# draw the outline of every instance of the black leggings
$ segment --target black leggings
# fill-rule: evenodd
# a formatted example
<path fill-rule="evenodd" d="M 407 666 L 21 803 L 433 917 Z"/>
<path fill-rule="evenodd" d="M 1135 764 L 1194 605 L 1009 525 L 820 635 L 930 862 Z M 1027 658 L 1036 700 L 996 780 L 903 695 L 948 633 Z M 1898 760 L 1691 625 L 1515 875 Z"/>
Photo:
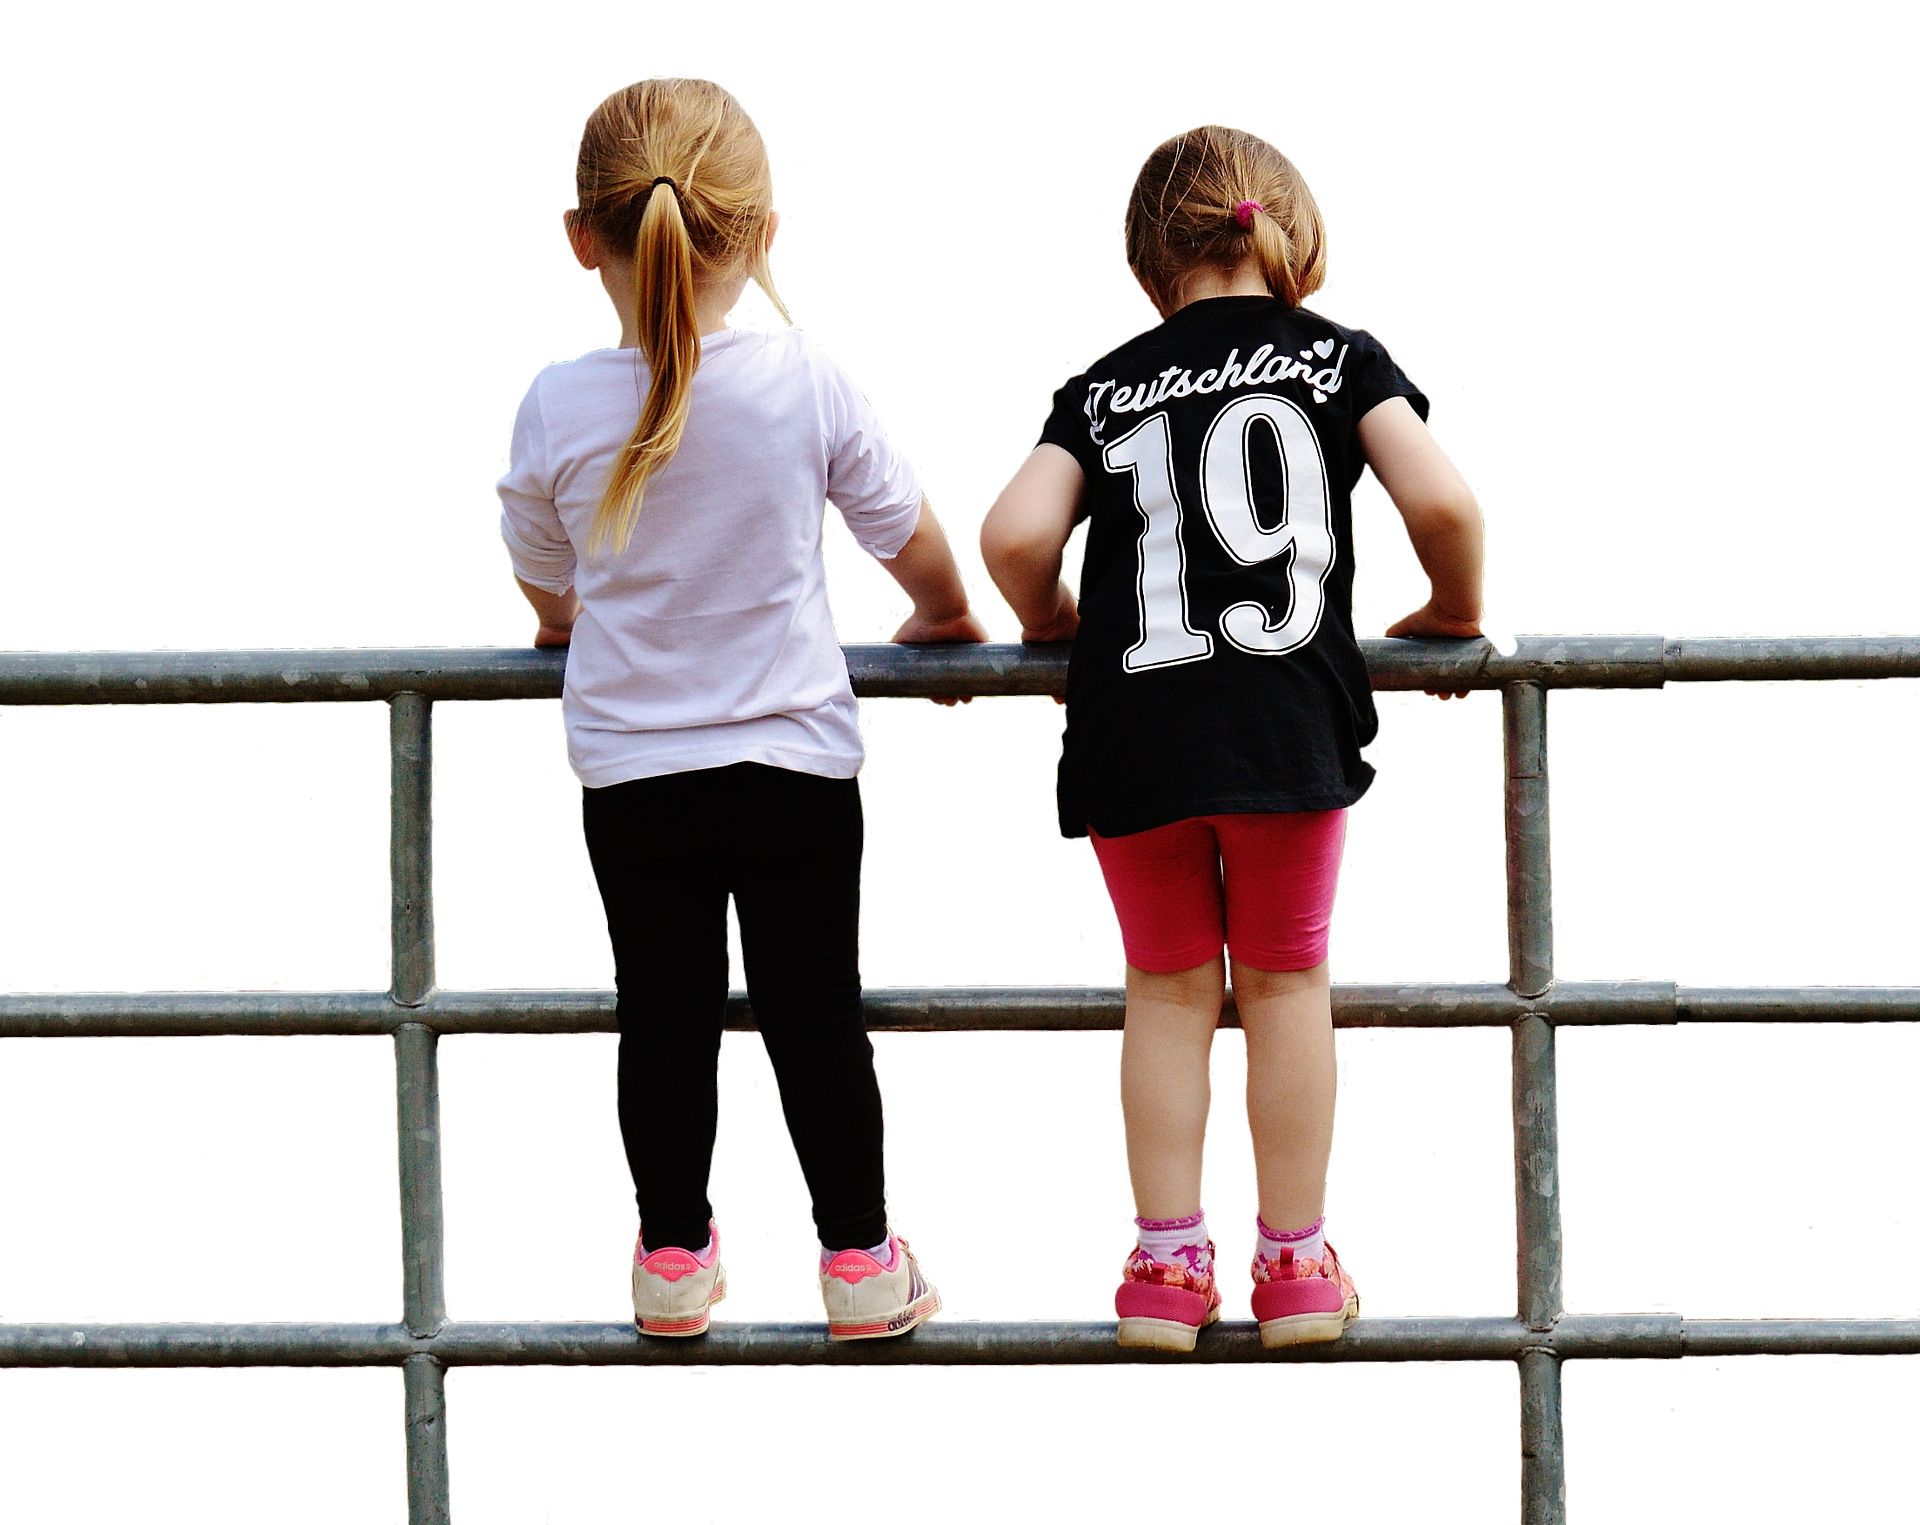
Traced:
<path fill-rule="evenodd" d="M 584 790 L 584 833 L 607 917 L 615 960 L 619 1026 L 618 1109 L 647 1249 L 705 1246 L 712 1209 L 707 1194 L 717 1117 L 717 1068 L 729 983 L 726 908 L 730 893 L 738 910 L 748 995 L 778 1081 L 785 1119 L 809 1189 L 821 1245 L 830 1250 L 871 1247 L 886 1238 L 882 1108 L 863 1016 L 858 961 L 859 880 L 864 824 L 857 782 L 744 763 Z"/>

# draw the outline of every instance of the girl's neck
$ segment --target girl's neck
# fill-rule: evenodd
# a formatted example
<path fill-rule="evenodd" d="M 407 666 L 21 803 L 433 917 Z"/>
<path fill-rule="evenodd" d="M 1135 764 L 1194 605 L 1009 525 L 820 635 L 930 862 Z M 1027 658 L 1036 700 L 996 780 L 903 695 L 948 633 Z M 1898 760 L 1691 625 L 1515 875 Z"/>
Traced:
<path fill-rule="evenodd" d="M 1169 318 L 1183 308 L 1199 301 L 1222 297 L 1245 296 L 1267 296 L 1271 294 L 1256 264 L 1250 259 L 1231 271 L 1208 265 L 1199 266 L 1190 272 L 1181 284 L 1178 301 L 1162 313 L 1163 318 Z"/>
<path fill-rule="evenodd" d="M 706 282 L 696 282 L 694 307 L 698 334 L 704 337 L 727 330 L 727 316 L 739 300 L 749 277 L 742 271 L 733 275 Z M 639 338 L 635 323 L 634 269 L 631 262 L 616 262 L 608 260 L 599 267 L 603 286 L 620 319 L 621 329 L 619 347 L 623 349 L 639 348 Z"/>

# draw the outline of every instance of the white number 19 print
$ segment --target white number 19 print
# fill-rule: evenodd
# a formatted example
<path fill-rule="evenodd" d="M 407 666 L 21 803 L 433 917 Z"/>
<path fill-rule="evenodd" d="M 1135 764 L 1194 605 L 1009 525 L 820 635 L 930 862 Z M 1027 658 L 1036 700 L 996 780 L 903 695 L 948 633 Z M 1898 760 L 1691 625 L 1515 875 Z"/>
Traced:
<path fill-rule="evenodd" d="M 1200 477 L 1205 515 L 1223 549 L 1241 566 L 1254 566 L 1293 551 L 1288 573 L 1290 596 L 1284 618 L 1270 625 L 1267 607 L 1254 600 L 1233 604 L 1220 617 L 1221 632 L 1235 648 L 1257 655 L 1283 655 L 1306 645 L 1317 632 L 1325 607 L 1324 583 L 1336 557 L 1327 476 L 1317 437 L 1302 410 L 1285 398 L 1254 394 L 1236 400 L 1217 415 L 1202 445 Z M 1184 553 L 1180 540 L 1181 506 L 1172 473 L 1170 433 L 1166 413 L 1155 413 L 1103 452 L 1108 471 L 1133 471 L 1135 504 L 1145 521 L 1139 543 L 1138 598 L 1141 636 L 1122 661 L 1129 672 L 1204 659 L 1213 654 L 1211 636 L 1192 627 L 1188 614 Z M 1270 426 L 1279 445 L 1283 485 L 1280 524 L 1272 530 L 1261 526 L 1253 501 L 1248 439 L 1256 420 Z"/>
<path fill-rule="evenodd" d="M 1213 653 L 1212 637 L 1193 628 L 1188 620 L 1184 554 L 1179 534 L 1182 512 L 1172 472 L 1170 430 L 1165 412 L 1152 414 L 1128 434 L 1107 446 L 1102 457 L 1109 472 L 1133 471 L 1135 505 L 1145 521 L 1138 548 L 1137 594 L 1140 613 L 1140 639 L 1123 655 L 1124 670 L 1132 672 L 1206 659 Z"/>

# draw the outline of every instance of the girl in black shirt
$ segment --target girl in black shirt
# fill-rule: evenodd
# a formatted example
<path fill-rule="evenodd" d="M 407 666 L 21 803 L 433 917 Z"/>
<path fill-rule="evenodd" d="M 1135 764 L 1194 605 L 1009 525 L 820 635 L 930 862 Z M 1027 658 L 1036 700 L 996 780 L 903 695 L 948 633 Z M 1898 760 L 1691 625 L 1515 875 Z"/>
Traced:
<path fill-rule="evenodd" d="M 1128 960 L 1122 1095 L 1139 1235 L 1116 1298 L 1121 1344 L 1187 1350 L 1220 1309 L 1200 1195 L 1210 1045 L 1226 986 L 1225 949 L 1248 1050 L 1248 1107 L 1260 1191 L 1253 1308 L 1269 1347 L 1336 1338 L 1358 1313 L 1358 1295 L 1322 1233 L 1335 1085 L 1326 936 L 1348 808 L 1373 777 L 1360 753 L 1378 729 L 1366 669 L 1353 629 L 1351 488 L 1370 464 L 1400 511 L 1433 587 L 1430 601 L 1386 631 L 1392 637 L 1468 637 L 1480 634 L 1482 531 L 1476 500 L 1424 426 L 1429 404 L 1371 335 L 1331 323 L 1299 306 L 1324 280 L 1324 226 L 1304 179 L 1277 149 L 1248 133 L 1203 126 L 1161 145 L 1138 175 L 1125 220 L 1128 264 L 1165 321 L 1105 356 L 1058 390 L 1038 446 L 997 501 L 981 532 L 984 559 L 1031 641 L 1074 641 L 1057 797 L 1063 834 L 1091 837 L 1118 914 Z M 1064 544 L 1081 519 L 1090 524 L 1078 601 L 1059 579 Z"/>

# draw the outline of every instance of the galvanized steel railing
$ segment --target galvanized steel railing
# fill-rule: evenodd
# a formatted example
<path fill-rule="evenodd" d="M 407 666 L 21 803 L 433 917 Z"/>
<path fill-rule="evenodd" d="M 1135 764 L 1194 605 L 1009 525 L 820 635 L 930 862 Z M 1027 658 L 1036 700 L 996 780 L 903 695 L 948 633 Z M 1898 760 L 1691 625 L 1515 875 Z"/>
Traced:
<path fill-rule="evenodd" d="M 391 707 L 392 985 L 390 992 L 0 995 L 0 1037 L 255 1034 L 391 1034 L 395 1037 L 404 1309 L 399 1324 L 94 1325 L 0 1323 L 0 1367 L 399 1366 L 404 1372 L 410 1522 L 450 1520 L 444 1378 L 447 1365 L 1107 1364 L 1165 1359 L 1117 1347 L 1111 1324 L 937 1321 L 900 1340 L 830 1345 L 821 1324 L 717 1324 L 701 1342 L 646 1342 L 627 1324 L 449 1322 L 444 1297 L 437 1052 L 440 1034 L 614 1031 L 613 997 L 593 992 L 446 992 L 435 990 L 431 875 L 431 705 L 434 700 L 549 698 L 560 694 L 564 655 L 530 650 L 0 654 L 0 704 L 194 703 L 386 700 Z M 1920 988 L 1697 989 L 1656 982 L 1556 983 L 1553 977 L 1546 717 L 1547 689 L 1657 687 L 1669 681 L 1920 678 L 1920 638 L 1667 641 L 1644 637 L 1527 638 L 1505 656 L 1486 643 L 1363 642 L 1376 689 L 1499 688 L 1503 696 L 1510 978 L 1505 985 L 1339 986 L 1333 995 L 1336 1026 L 1511 1028 L 1519 1303 L 1515 1318 L 1363 1318 L 1337 1343 L 1266 1353 L 1250 1321 L 1210 1329 L 1188 1361 L 1511 1360 L 1519 1367 L 1523 1520 L 1541 1525 L 1565 1520 L 1560 1364 L 1567 1359 L 1822 1353 L 1920 1354 L 1920 1319 L 1691 1320 L 1675 1315 L 1563 1314 L 1554 1031 L 1563 1025 L 1920 1020 Z M 1116 989 L 875 990 L 866 998 L 871 1027 L 882 1032 L 1117 1030 L 1125 1005 Z M 1064 648 L 855 646 L 846 649 L 856 691 L 867 698 L 1057 694 L 1064 688 Z M 750 1029 L 751 1010 L 736 996 L 727 1025 Z"/>

